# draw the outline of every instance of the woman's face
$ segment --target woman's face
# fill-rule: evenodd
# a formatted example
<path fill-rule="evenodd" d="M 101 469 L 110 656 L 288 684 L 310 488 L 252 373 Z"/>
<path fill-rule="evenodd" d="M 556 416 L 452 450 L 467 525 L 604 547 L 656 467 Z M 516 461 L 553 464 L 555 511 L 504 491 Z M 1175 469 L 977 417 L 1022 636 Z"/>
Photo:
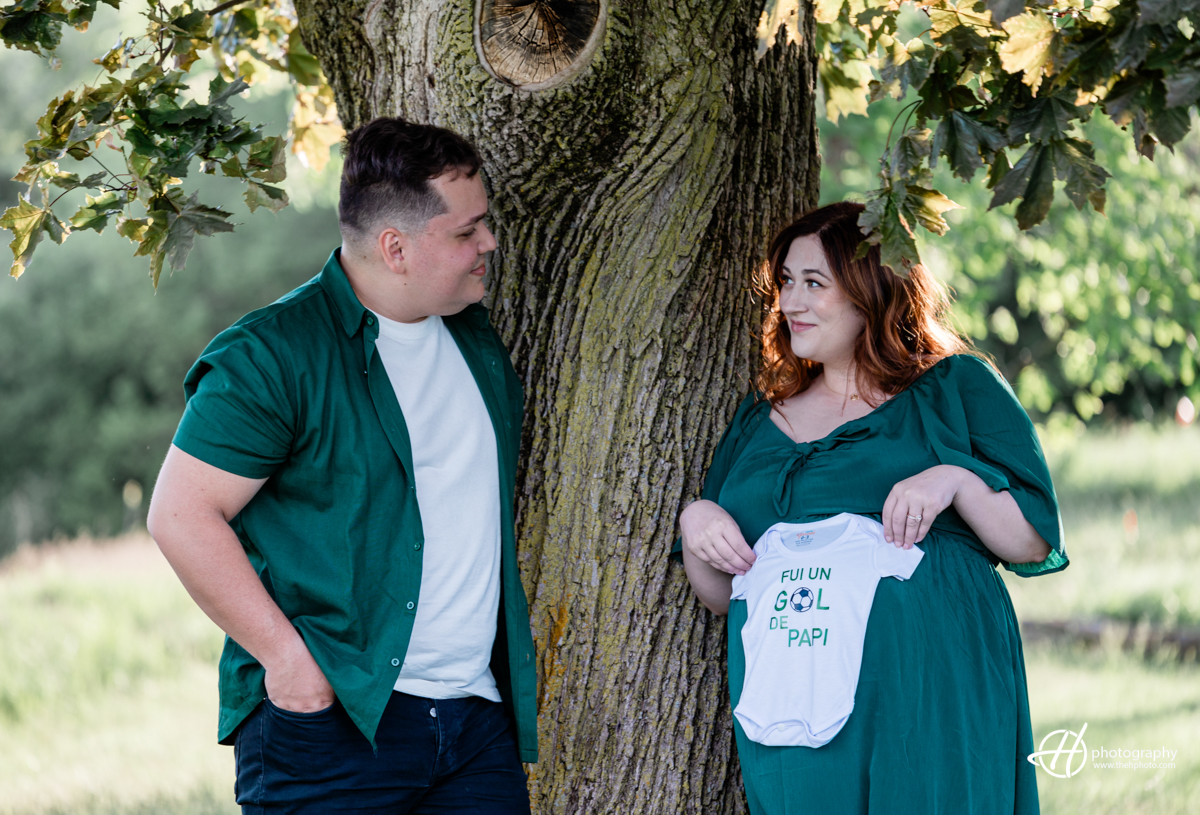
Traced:
<path fill-rule="evenodd" d="M 818 237 L 804 236 L 793 241 L 784 260 L 781 275 L 779 306 L 788 323 L 791 333 L 791 348 L 797 357 L 826 365 L 842 366 L 852 362 L 855 342 L 865 328 L 865 318 L 837 285 Z"/>

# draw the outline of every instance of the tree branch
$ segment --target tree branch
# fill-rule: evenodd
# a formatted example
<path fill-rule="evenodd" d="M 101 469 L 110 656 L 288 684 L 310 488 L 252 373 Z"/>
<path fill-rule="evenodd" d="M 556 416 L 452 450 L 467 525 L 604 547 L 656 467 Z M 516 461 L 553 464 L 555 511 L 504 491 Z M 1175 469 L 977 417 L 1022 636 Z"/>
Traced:
<path fill-rule="evenodd" d="M 208 16 L 212 17 L 233 7 L 249 2 L 249 0 L 227 0 L 227 2 L 222 3 L 214 8 L 207 12 Z"/>

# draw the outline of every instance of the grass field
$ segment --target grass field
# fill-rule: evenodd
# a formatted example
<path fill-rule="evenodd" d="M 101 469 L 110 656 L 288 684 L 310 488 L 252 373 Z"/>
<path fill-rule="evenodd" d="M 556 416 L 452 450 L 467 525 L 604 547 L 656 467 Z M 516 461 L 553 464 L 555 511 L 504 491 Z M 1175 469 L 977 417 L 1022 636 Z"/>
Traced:
<path fill-rule="evenodd" d="M 0 813 L 81 815 L 163 813 L 237 813 L 232 801 L 232 750 L 216 745 L 216 664 L 222 641 L 220 633 L 194 606 L 151 541 L 143 536 L 100 544 L 84 542 L 23 552 L 0 567 L 0 744 Z"/>
<path fill-rule="evenodd" d="M 213 815 L 238 812 L 232 801 L 232 749 L 216 745 L 216 664 L 222 637 L 194 606 L 146 536 L 133 536 L 116 541 L 24 549 L 0 568 L 0 815 Z M 1061 574 L 1027 580 L 1005 574 L 1020 618 L 1028 620 L 1077 616 L 1200 626 L 1200 428 L 1097 433 L 1050 446 L 1073 565 Z M 1078 732 L 1085 723 L 1088 749 L 1175 749 L 1173 769 L 1101 769 L 1088 762 L 1075 778 L 1056 779 L 1038 770 L 1043 809 L 1049 815 L 1138 813 L 1176 815 L 1194 812 L 1200 796 L 1200 666 L 1179 663 L 1166 652 L 1149 661 L 1122 652 L 1116 642 L 1088 650 L 1070 645 L 1033 644 L 1025 649 L 1035 741 L 1060 728 Z"/>

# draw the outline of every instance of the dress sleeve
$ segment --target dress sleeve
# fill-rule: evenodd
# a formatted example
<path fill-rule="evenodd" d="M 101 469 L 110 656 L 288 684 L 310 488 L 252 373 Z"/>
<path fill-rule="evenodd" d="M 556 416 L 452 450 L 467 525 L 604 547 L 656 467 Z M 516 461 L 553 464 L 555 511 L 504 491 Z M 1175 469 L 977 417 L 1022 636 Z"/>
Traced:
<path fill-rule="evenodd" d="M 748 437 L 765 414 L 759 394 L 752 392 L 743 399 L 719 442 L 706 475 L 700 498 L 704 500 L 715 501 L 732 466 L 743 448 Z M 682 540 L 680 536 L 675 540 L 669 556 L 677 562 L 682 562 Z"/>
<path fill-rule="evenodd" d="M 1060 571 L 1070 563 L 1064 548 L 1062 526 L 1057 499 L 1046 462 L 1033 424 L 1005 380 L 985 361 L 969 355 L 959 355 L 944 361 L 932 372 L 939 375 L 928 399 L 918 399 L 925 429 L 934 452 L 942 463 L 964 467 L 977 475 L 994 491 L 1009 490 L 1025 518 L 1051 547 L 1051 553 L 1043 562 L 1012 564 L 1002 561 L 1005 568 L 1022 576 L 1032 576 Z"/>
<path fill-rule="evenodd" d="M 263 339 L 236 325 L 215 338 L 188 372 L 184 384 L 186 407 L 173 440 L 174 445 L 188 454 L 222 470 L 248 478 L 268 478 L 289 455 L 294 435 L 294 409 L 282 365 Z"/>

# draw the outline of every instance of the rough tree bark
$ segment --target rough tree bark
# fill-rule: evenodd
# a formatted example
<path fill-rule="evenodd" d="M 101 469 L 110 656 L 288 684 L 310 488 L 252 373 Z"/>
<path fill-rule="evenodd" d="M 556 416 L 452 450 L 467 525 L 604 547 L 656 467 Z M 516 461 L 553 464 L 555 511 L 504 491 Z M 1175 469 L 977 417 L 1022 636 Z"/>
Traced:
<path fill-rule="evenodd" d="M 802 7 L 799 44 L 779 44 L 758 59 L 754 31 L 763 6 L 750 0 L 603 1 L 604 36 L 573 79 L 548 90 L 520 90 L 496 78 L 481 62 L 475 34 L 478 9 L 472 0 L 298 0 L 302 36 L 332 81 L 348 129 L 378 115 L 399 115 L 456 129 L 475 141 L 483 156 L 498 246 L 489 268 L 491 311 L 526 385 L 527 410 L 518 496 L 518 541 L 539 658 L 541 761 L 528 769 L 536 813 L 634 813 L 735 812 L 744 810 L 724 681 L 724 624 L 693 600 L 681 568 L 667 562 L 678 510 L 697 493 L 708 459 L 739 398 L 747 392 L 755 351 L 752 334 L 759 315 L 748 285 L 771 232 L 816 203 L 819 165 L 814 115 L 815 65 L 812 16 Z M 538 1 L 535 8 L 560 13 L 572 0 Z"/>

